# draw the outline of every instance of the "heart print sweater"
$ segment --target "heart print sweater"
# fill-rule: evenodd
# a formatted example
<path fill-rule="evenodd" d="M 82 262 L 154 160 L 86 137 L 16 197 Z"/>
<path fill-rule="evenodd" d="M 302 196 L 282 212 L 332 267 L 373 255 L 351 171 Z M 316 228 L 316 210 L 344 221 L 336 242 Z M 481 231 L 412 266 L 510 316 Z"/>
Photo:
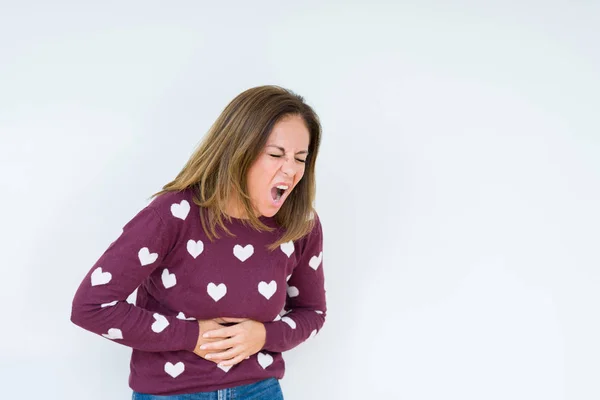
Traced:
<path fill-rule="evenodd" d="M 235 237 L 218 230 L 220 237 L 211 241 L 205 234 L 200 220 L 199 207 L 193 202 L 191 189 L 159 195 L 124 225 L 122 233 L 104 252 L 86 274 L 74 296 L 71 317 L 73 323 L 104 338 L 132 349 L 130 365 L 129 385 L 134 391 L 160 395 L 169 395 L 211 391 L 247 384 L 271 377 L 283 379 L 285 366 L 281 353 L 291 349 L 317 334 L 324 324 L 326 315 L 326 297 L 324 285 L 322 228 L 317 214 L 312 232 L 301 239 L 283 244 L 272 252 L 266 247 L 282 235 L 273 218 L 260 217 L 261 221 L 275 229 L 271 232 L 258 232 L 238 219 L 225 223 Z M 262 350 L 234 366 L 221 368 L 214 362 L 205 360 L 192 352 L 197 342 L 199 331 L 197 320 L 211 319 L 218 317 L 243 317 L 263 322 L 266 329 L 266 342 Z M 125 300 L 137 288 L 135 306 Z"/>

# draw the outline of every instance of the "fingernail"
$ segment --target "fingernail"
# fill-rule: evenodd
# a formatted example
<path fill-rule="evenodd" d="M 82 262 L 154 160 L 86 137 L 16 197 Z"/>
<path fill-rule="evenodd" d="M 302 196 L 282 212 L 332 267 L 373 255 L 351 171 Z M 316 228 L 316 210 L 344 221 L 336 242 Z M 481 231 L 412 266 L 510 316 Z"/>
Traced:
<path fill-rule="evenodd" d="M 204 357 L 207 359 L 209 359 L 213 357 L 209 354 L 208 354 Z"/>
<path fill-rule="evenodd" d="M 200 348 L 201 350 L 205 350 L 207 348 L 206 345 L 201 345 Z"/>
<path fill-rule="evenodd" d="M 207 333 L 203 334 L 204 339 L 205 338 L 208 338 L 210 336 L 208 335 L 210 334 Z"/>

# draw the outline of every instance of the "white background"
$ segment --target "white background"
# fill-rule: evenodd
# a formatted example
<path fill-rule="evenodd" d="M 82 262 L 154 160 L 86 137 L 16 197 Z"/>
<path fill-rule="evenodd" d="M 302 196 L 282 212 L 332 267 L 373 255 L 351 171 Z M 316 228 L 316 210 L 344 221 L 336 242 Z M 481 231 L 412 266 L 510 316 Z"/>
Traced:
<path fill-rule="evenodd" d="M 0 390 L 2 398 L 87 399 L 128 399 L 129 349 L 78 328 L 69 321 L 72 296 L 84 275 L 147 198 L 174 177 L 224 106 L 240 92 L 255 85 L 278 84 L 302 94 L 321 116 L 324 132 L 319 162 L 317 207 L 324 225 L 329 317 L 321 334 L 284 355 L 288 366 L 282 385 L 287 400 L 314 399 L 599 399 L 600 327 L 599 319 L 600 291 L 600 1 L 589 1 L 401 2 L 252 1 L 214 1 L 2 2 L 0 8 L 0 75 L 1 267 Z"/>

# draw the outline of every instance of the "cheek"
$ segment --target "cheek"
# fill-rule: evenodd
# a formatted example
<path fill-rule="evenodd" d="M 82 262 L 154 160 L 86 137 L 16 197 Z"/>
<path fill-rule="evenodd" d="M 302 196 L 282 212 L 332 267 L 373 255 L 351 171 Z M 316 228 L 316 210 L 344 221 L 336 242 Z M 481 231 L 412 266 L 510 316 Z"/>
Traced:
<path fill-rule="evenodd" d="M 260 160 L 254 164 L 248 172 L 248 178 L 247 183 L 250 194 L 255 194 L 255 195 L 266 188 L 272 179 L 274 171 L 278 168 L 266 160 Z"/>
<path fill-rule="evenodd" d="M 260 177 L 260 172 L 257 168 L 257 165 L 253 165 L 248 172 L 247 176 L 247 180 L 246 182 L 249 193 L 252 194 L 255 190 L 257 186 L 259 177 Z"/>
<path fill-rule="evenodd" d="M 301 180 L 303 176 L 305 171 L 305 167 L 301 167 L 296 173 L 295 180 L 295 185 Z"/>

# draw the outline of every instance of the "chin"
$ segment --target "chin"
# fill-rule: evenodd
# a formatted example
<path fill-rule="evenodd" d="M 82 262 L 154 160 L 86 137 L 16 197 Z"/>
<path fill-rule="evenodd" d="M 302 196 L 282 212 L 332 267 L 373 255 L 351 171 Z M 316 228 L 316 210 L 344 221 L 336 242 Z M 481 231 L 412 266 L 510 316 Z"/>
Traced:
<path fill-rule="evenodd" d="M 263 212 L 261 212 L 261 215 L 268 218 L 272 217 L 277 214 L 277 212 L 280 210 L 278 209 L 274 210 L 266 210 Z"/>
<path fill-rule="evenodd" d="M 277 213 L 280 209 L 280 207 L 266 206 L 268 207 L 263 207 L 260 211 L 260 215 L 270 218 L 277 214 Z"/>

